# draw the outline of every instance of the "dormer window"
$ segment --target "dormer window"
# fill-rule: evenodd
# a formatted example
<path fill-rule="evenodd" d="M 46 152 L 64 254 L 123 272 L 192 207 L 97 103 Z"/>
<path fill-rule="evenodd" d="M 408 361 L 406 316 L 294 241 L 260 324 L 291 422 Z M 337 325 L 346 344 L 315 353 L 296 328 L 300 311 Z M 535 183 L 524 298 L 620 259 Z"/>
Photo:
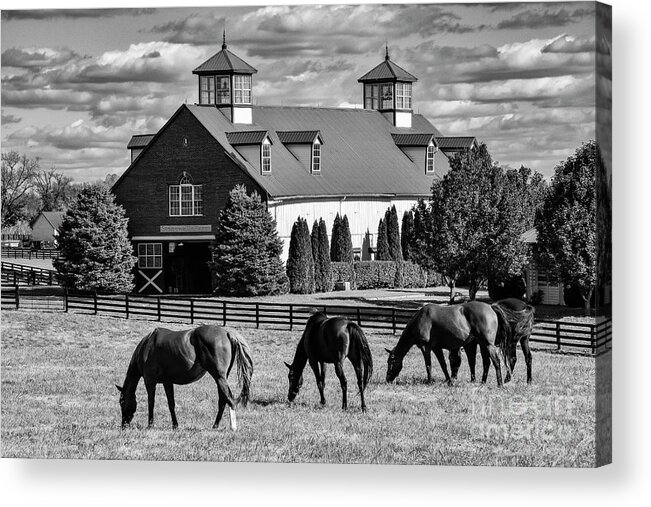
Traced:
<path fill-rule="evenodd" d="M 320 173 L 321 169 L 321 144 L 317 138 L 312 145 L 311 169 L 311 173 Z"/>
<path fill-rule="evenodd" d="M 398 82 L 396 85 L 396 108 L 401 109 L 411 109 L 412 99 L 412 87 L 411 83 L 405 83 Z"/>
<path fill-rule="evenodd" d="M 268 138 L 265 138 L 262 144 L 261 153 L 261 171 L 263 174 L 267 174 L 271 172 L 271 152 L 270 150 L 271 144 Z"/>
<path fill-rule="evenodd" d="M 184 172 L 179 179 L 179 184 L 169 186 L 169 216 L 203 216 L 202 185 L 193 185 L 192 178 L 187 172 Z"/>
<path fill-rule="evenodd" d="M 426 157 L 426 174 L 433 174 L 435 171 L 435 157 L 436 149 L 435 144 L 431 143 L 427 146 Z"/>
<path fill-rule="evenodd" d="M 251 75 L 234 75 L 234 104 L 252 104 L 252 84 Z"/>

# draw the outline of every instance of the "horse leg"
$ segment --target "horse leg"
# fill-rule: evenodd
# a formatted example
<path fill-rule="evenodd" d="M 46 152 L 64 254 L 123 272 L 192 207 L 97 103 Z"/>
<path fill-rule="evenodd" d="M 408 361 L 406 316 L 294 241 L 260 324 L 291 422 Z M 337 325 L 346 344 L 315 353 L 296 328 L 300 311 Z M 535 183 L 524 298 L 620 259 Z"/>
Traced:
<path fill-rule="evenodd" d="M 175 412 L 174 387 L 172 383 L 164 383 L 164 387 L 167 399 L 172 421 L 172 426 L 175 430 L 178 426 L 178 424 Z"/>
<path fill-rule="evenodd" d="M 431 383 L 432 379 L 431 368 L 431 350 L 426 346 L 422 346 L 421 349 L 424 358 L 427 376 L 427 383 Z"/>
<path fill-rule="evenodd" d="M 496 371 L 497 383 L 498 387 L 502 387 L 503 384 L 502 379 L 501 367 L 500 363 L 499 354 L 497 348 L 494 344 L 489 343 L 487 346 L 491 361 Z"/>
<path fill-rule="evenodd" d="M 529 336 L 521 339 L 521 346 L 525 359 L 526 366 L 527 372 L 527 382 L 529 385 L 532 381 L 532 357 L 530 348 L 529 343 Z"/>
<path fill-rule="evenodd" d="M 154 410 L 155 400 L 156 382 L 146 382 L 145 385 L 148 397 L 148 427 L 152 427 L 154 423 Z"/>
<path fill-rule="evenodd" d="M 214 379 L 217 385 L 219 394 L 218 411 L 215 421 L 213 425 L 213 429 L 218 428 L 226 405 L 229 407 L 230 423 L 231 430 L 236 431 L 237 425 L 235 410 L 235 404 L 231 390 L 225 377 L 215 372 L 209 372 Z"/>
<path fill-rule="evenodd" d="M 471 382 L 475 382 L 476 350 L 477 352 L 477 342 L 473 340 L 473 341 L 464 346 L 464 349 L 466 354 L 471 375 Z"/>
<path fill-rule="evenodd" d="M 340 381 L 342 392 L 342 409 L 347 410 L 347 381 L 344 373 L 343 366 L 343 362 L 338 360 L 335 364 L 335 372 Z"/>
<path fill-rule="evenodd" d="M 447 381 L 448 385 L 452 385 L 452 381 L 450 377 L 445 359 L 443 352 L 443 349 L 437 347 L 433 349 L 435 355 L 438 360 L 442 370 L 445 376 L 445 380 Z"/>
<path fill-rule="evenodd" d="M 349 356 L 349 359 L 354 368 L 356 374 L 358 387 L 359 389 L 361 401 L 361 407 L 363 412 L 366 411 L 366 407 L 364 395 L 363 374 L 362 362 L 360 357 L 357 358 L 357 361 L 353 362 Z"/>
<path fill-rule="evenodd" d="M 486 383 L 490 367 L 490 356 L 487 346 L 481 343 L 480 347 L 480 351 L 482 358 L 482 364 L 483 368 L 482 377 L 482 384 Z"/>
<path fill-rule="evenodd" d="M 316 381 L 320 396 L 320 403 L 325 406 L 326 402 L 324 395 L 324 383 L 322 379 L 322 374 L 320 368 L 320 364 L 316 360 L 310 360 L 309 363 L 314 373 Z M 322 362 L 321 365 L 325 366 Z"/>
<path fill-rule="evenodd" d="M 461 363 L 461 358 L 459 349 L 454 350 L 450 350 L 448 356 L 450 364 L 451 372 L 451 376 L 453 380 L 456 380 L 457 376 Z"/>

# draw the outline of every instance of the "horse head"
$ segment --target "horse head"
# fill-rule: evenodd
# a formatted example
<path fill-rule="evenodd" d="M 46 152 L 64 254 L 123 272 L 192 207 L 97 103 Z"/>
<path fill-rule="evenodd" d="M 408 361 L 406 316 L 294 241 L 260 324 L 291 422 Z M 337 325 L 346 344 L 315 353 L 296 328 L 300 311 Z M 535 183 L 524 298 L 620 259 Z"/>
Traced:
<path fill-rule="evenodd" d="M 400 372 L 402 368 L 403 364 L 402 358 L 398 358 L 395 352 L 395 349 L 392 350 L 385 348 L 388 354 L 387 368 L 386 381 L 390 383 L 393 382 Z"/>
<path fill-rule="evenodd" d="M 293 366 L 285 362 L 285 366 L 289 369 L 288 377 L 289 383 L 288 397 L 288 401 L 291 402 L 295 399 L 298 394 L 303 383 L 303 378 L 302 371 L 299 375 L 294 369 Z"/>
<path fill-rule="evenodd" d="M 122 418 L 122 426 L 123 428 L 130 424 L 133 418 L 136 411 L 137 405 L 136 398 L 134 393 L 130 395 L 125 392 L 124 388 L 119 386 L 116 383 L 116 387 L 120 393 L 119 402 L 121 410 Z"/>

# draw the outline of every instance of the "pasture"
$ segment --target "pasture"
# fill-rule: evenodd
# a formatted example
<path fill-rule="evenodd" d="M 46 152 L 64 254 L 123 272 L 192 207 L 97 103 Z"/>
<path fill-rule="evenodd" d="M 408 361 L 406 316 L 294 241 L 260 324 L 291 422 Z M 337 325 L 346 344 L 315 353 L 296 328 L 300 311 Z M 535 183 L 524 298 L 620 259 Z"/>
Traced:
<path fill-rule="evenodd" d="M 437 364 L 433 369 L 435 382 L 426 384 L 422 354 L 415 348 L 407 355 L 402 372 L 394 384 L 386 384 L 386 347 L 392 348 L 399 337 L 389 334 L 367 333 L 376 369 L 367 390 L 368 413 L 362 413 L 352 368 L 346 365 L 349 388 L 349 411 L 342 411 L 339 383 L 330 364 L 326 380 L 326 407 L 320 407 L 316 384 L 310 368 L 305 369 L 305 383 L 293 406 L 287 404 L 287 371 L 282 361 L 291 361 L 301 331 L 237 328 L 251 345 L 255 367 L 250 405 L 238 411 L 238 432 L 230 432 L 226 415 L 218 431 L 211 429 L 217 406 L 217 389 L 209 375 L 193 385 L 176 387 L 176 409 L 180 428 L 173 431 L 162 385 L 157 390 L 155 428 L 147 429 L 146 393 L 141 381 L 137 391 L 138 407 L 131 429 L 121 430 L 116 383 L 121 384 L 135 345 L 156 323 L 76 314 L 2 311 L 1 365 L 2 457 L 88 459 L 188 460 L 532 466 L 593 466 L 595 453 L 595 361 L 592 357 L 533 352 L 533 385 L 526 386 L 524 363 L 520 349 L 513 382 L 498 390 L 492 368 L 486 385 L 470 383 L 465 356 L 457 382 L 450 387 L 442 383 L 443 376 Z M 185 324 L 162 324 L 171 329 L 186 329 Z M 230 382 L 235 394 L 240 394 L 232 373 Z"/>

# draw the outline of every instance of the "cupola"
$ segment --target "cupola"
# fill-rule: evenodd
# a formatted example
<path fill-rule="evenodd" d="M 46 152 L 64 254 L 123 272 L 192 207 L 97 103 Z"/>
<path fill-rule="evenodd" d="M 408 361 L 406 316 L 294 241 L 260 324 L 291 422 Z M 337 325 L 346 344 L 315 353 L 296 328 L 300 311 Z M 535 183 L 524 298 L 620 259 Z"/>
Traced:
<path fill-rule="evenodd" d="M 252 76 L 257 70 L 228 50 L 224 30 L 222 50 L 193 70 L 193 74 L 198 74 L 199 105 L 210 105 L 218 108 L 235 124 L 252 124 Z"/>
<path fill-rule="evenodd" d="M 357 80 L 363 85 L 363 101 L 365 109 L 378 110 L 396 127 L 410 128 L 412 124 L 412 84 L 417 81 L 417 78 L 390 60 L 389 52 L 387 44 L 384 61 Z"/>

